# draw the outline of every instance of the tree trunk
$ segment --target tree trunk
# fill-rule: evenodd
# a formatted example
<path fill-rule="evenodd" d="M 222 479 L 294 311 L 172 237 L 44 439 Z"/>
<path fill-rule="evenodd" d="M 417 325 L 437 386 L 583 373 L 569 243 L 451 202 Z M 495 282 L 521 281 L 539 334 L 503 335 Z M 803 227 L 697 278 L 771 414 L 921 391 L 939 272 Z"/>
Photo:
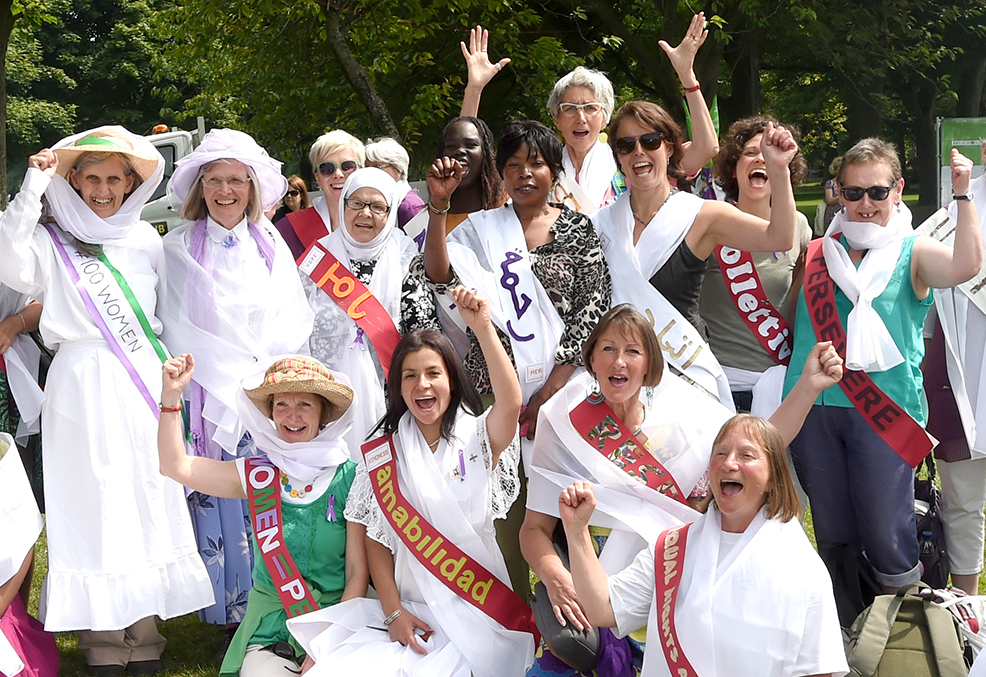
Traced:
<path fill-rule="evenodd" d="M 15 20 L 11 10 L 13 0 L 0 0 L 0 210 L 5 210 L 7 206 L 8 187 L 7 182 L 7 114 L 6 110 L 7 98 L 6 56 L 10 38 Z"/>
<path fill-rule="evenodd" d="M 325 17 L 328 40 L 338 60 L 344 76 L 367 109 L 374 123 L 382 133 L 400 142 L 401 135 L 391 117 L 384 101 L 379 95 L 369 77 L 354 56 L 344 36 L 338 11 L 325 5 L 322 10 Z"/>
<path fill-rule="evenodd" d="M 847 83 L 845 88 L 847 109 L 847 131 L 850 146 L 864 138 L 879 136 L 882 129 L 883 115 L 878 96 L 883 93 L 884 86 L 882 79 L 875 82 L 869 83 L 859 81 Z"/>
<path fill-rule="evenodd" d="M 911 131 L 914 137 L 917 160 L 917 179 L 919 183 L 919 205 L 938 205 L 937 187 L 939 170 L 938 165 L 934 107 L 937 99 L 935 89 L 927 80 L 920 83 L 908 86 L 905 82 L 901 88 L 901 97 L 911 114 Z"/>
<path fill-rule="evenodd" d="M 967 51 L 964 57 L 964 68 L 958 83 L 958 101 L 956 114 L 960 117 L 977 117 L 981 115 L 984 85 L 986 78 L 986 52 L 973 52 Z"/>

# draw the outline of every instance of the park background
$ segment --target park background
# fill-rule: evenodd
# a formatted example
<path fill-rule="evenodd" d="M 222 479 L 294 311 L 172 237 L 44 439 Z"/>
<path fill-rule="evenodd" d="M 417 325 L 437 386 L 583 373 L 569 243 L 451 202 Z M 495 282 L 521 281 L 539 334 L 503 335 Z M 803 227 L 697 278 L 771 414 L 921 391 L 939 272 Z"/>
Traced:
<path fill-rule="evenodd" d="M 831 160 L 862 137 L 877 135 L 895 143 L 905 163 L 908 202 L 927 214 L 936 207 L 937 118 L 986 116 L 986 0 L 950 3 L 933 0 L 740 0 L 702 3 L 667 0 L 451 0 L 0 0 L 0 64 L 0 208 L 17 188 L 30 154 L 73 132 L 103 124 L 120 124 L 145 135 L 157 124 L 192 130 L 201 115 L 208 126 L 247 130 L 291 171 L 312 179 L 306 151 L 318 134 L 340 127 L 363 139 L 388 135 L 401 141 L 412 155 L 411 179 L 421 178 L 433 154 L 440 129 L 458 113 L 466 74 L 458 44 L 477 23 L 491 29 L 490 57 L 513 59 L 486 89 L 480 111 L 496 135 L 509 118 L 534 118 L 552 124 L 545 103 L 555 80 L 579 64 L 606 71 L 616 87 L 617 106 L 630 99 L 656 100 L 682 122 L 685 118 L 679 83 L 657 40 L 678 44 L 693 13 L 703 9 L 710 20 L 710 38 L 698 53 L 695 69 L 708 103 L 716 102 L 723 132 L 737 118 L 765 111 L 798 127 L 812 174 L 799 195 L 799 206 L 811 219 Z M 164 675 L 217 675 L 212 658 L 222 642 L 222 629 L 198 623 L 193 615 L 162 624 L 169 641 Z M 85 675 L 84 661 L 71 633 L 59 635 L 64 675 Z M 35 607 L 45 558 L 43 538 L 39 545 L 32 611 Z"/>

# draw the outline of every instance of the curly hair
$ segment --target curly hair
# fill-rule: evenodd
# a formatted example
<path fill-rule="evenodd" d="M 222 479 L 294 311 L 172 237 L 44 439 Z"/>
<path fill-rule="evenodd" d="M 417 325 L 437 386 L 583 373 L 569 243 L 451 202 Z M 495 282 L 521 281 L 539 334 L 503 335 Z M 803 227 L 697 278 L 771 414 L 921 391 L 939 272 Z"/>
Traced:
<path fill-rule="evenodd" d="M 481 119 L 470 116 L 461 116 L 453 119 L 445 126 L 440 135 L 434 159 L 439 159 L 445 155 L 445 143 L 446 137 L 450 130 L 456 123 L 464 121 L 473 124 L 479 135 L 483 157 L 479 177 L 481 192 L 481 209 L 493 209 L 498 207 L 504 202 L 502 180 L 496 168 L 496 144 L 491 131 L 486 123 Z"/>
<path fill-rule="evenodd" d="M 680 180 L 686 179 L 686 173 L 681 169 L 680 165 L 683 155 L 683 133 L 681 128 L 665 110 L 656 104 L 645 101 L 631 101 L 626 103 L 617 111 L 608 128 L 608 142 L 611 148 L 618 167 L 620 167 L 620 156 L 616 148 L 616 144 L 620 125 L 624 120 L 633 119 L 643 127 L 663 134 L 665 143 L 670 144 L 672 151 L 669 158 L 668 176 Z"/>
<path fill-rule="evenodd" d="M 724 191 L 728 199 L 734 202 L 739 200 L 739 187 L 735 173 L 737 164 L 745 146 L 751 139 L 765 130 L 769 122 L 777 126 L 781 123 L 769 115 L 759 115 L 738 120 L 732 124 L 720 143 L 720 151 L 714 161 L 712 172 L 715 181 Z M 808 168 L 800 149 L 789 164 L 792 188 L 796 188 L 807 175 Z M 785 128 L 791 131 L 795 141 L 800 144 L 800 132 L 795 126 L 784 124 Z"/>

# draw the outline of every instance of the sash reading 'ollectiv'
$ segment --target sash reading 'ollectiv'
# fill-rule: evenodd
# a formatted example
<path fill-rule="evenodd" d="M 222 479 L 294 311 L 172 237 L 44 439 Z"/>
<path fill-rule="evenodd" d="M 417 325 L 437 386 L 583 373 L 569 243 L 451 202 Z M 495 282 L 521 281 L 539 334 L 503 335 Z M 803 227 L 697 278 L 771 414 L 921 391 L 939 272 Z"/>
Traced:
<path fill-rule="evenodd" d="M 63 245 L 52 225 L 45 225 L 57 251 L 85 306 L 110 349 L 123 365 L 143 398 L 156 418 L 160 416 L 157 402 L 146 384 L 160 378 L 160 365 L 169 357 L 151 328 L 146 316 L 126 280 L 101 252 L 95 257 L 86 256 L 70 245 Z"/>
<path fill-rule="evenodd" d="M 690 525 L 682 525 L 662 532 L 657 541 L 655 552 L 655 582 L 657 609 L 660 632 L 660 643 L 671 675 L 675 677 L 699 677 L 697 673 L 688 660 L 680 646 L 675 625 L 674 611 L 682 578 L 687 532 Z"/>
<path fill-rule="evenodd" d="M 288 619 L 320 609 L 307 583 L 299 571 L 284 542 L 283 519 L 278 470 L 266 458 L 246 458 L 245 462 L 246 492 L 255 541 Z"/>
<path fill-rule="evenodd" d="M 372 292 L 347 269 L 335 256 L 316 241 L 311 244 L 300 259 L 299 267 L 323 291 L 356 323 L 373 345 L 382 366 L 385 378 L 387 379 L 393 353 L 401 338 L 392 318 Z"/>
<path fill-rule="evenodd" d="M 644 449 L 637 438 L 627 430 L 624 424 L 605 401 L 593 403 L 586 399 L 573 409 L 569 415 L 570 420 L 576 430 L 590 446 L 594 446 L 600 453 L 633 478 L 644 483 L 649 488 L 687 505 L 687 499 L 669 471 Z"/>
<path fill-rule="evenodd" d="M 540 643 L 540 637 L 530 607 L 506 585 L 472 558 L 442 536 L 434 526 L 427 522 L 401 492 L 398 482 L 396 458 L 392 434 L 363 444 L 361 449 L 365 460 L 369 478 L 377 501 L 386 519 L 411 554 L 424 568 L 451 591 L 509 630 L 531 633 L 534 637 L 535 647 Z"/>
<path fill-rule="evenodd" d="M 855 408 L 883 440 L 914 468 L 932 451 L 933 443 L 923 428 L 901 407 L 879 388 L 866 372 L 846 369 L 839 385 Z M 828 272 L 823 253 L 822 240 L 818 239 L 810 243 L 808 251 L 804 292 L 808 313 L 818 341 L 831 341 L 840 356 L 846 358 L 846 335 L 837 310 L 833 282 Z"/>
<path fill-rule="evenodd" d="M 768 299 L 750 253 L 723 246 L 717 246 L 715 252 L 724 283 L 728 293 L 741 318 L 765 350 L 777 364 L 788 365 L 792 351 L 792 332 L 786 320 Z"/>

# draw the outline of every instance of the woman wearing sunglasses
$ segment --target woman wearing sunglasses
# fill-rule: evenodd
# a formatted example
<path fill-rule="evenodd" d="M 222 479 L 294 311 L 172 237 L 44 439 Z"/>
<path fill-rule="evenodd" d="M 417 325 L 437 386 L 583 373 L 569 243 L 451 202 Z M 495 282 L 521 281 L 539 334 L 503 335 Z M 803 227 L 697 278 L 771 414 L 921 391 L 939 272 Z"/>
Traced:
<path fill-rule="evenodd" d="M 275 224 L 282 218 L 289 214 L 312 206 L 304 180 L 299 175 L 295 174 L 288 177 L 288 189 L 283 198 L 282 203 L 271 220 Z"/>
<path fill-rule="evenodd" d="M 310 342 L 312 354 L 330 368 L 348 374 L 359 399 L 354 414 L 353 425 L 344 436 L 355 458 L 369 430 L 386 412 L 385 389 L 393 350 L 403 334 L 414 328 L 441 329 L 435 310 L 434 296 L 417 278 L 407 276 L 409 262 L 418 253 L 414 244 L 397 226 L 397 203 L 398 183 L 386 172 L 373 166 L 353 172 L 345 182 L 337 215 L 343 226 L 315 242 L 299 264 L 306 292 L 316 318 Z"/>
<path fill-rule="evenodd" d="M 707 260 L 717 246 L 728 246 L 744 251 L 785 251 L 793 247 L 797 212 L 788 167 L 799 148 L 788 130 L 769 124 L 764 128 L 761 144 L 767 176 L 772 186 L 772 208 L 769 221 L 744 212 L 725 202 L 703 200 L 687 192 L 679 192 L 671 186 L 671 178 L 685 178 L 681 168 L 682 130 L 662 108 L 650 102 L 630 101 L 619 110 L 610 126 L 609 142 L 628 185 L 628 192 L 592 217 L 603 243 L 614 284 L 613 303 L 631 303 L 651 319 L 669 364 L 730 406 L 732 402 L 728 383 L 707 345 L 707 329 L 699 314 L 700 292 Z"/>
<path fill-rule="evenodd" d="M 312 200 L 310 208 L 293 212 L 279 221 L 275 220 L 276 226 L 296 259 L 317 239 L 337 229 L 341 223 L 338 219 L 338 210 L 344 184 L 348 176 L 365 165 L 365 148 L 361 141 L 342 130 L 333 130 L 319 137 L 311 147 L 309 157 L 316 181 L 323 195 Z"/>
<path fill-rule="evenodd" d="M 834 341 L 845 357 L 848 376 L 839 387 L 830 387 L 820 394 L 798 437 L 791 444 L 795 464 L 810 500 L 819 552 L 833 574 L 837 600 L 842 592 L 836 566 L 844 563 L 847 546 L 852 557 L 864 550 L 878 582 L 890 590 L 918 582 L 921 575 L 915 522 L 912 468 L 931 450 L 932 443 L 923 430 L 927 412 L 920 366 L 924 355 L 923 324 L 932 299 L 929 289 L 954 287 L 978 274 L 983 261 L 983 247 L 974 205 L 969 196 L 972 162 L 953 149 L 951 160 L 952 185 L 956 206 L 954 249 L 912 231 L 911 214 L 902 201 L 903 182 L 900 161 L 892 145 L 872 137 L 856 144 L 844 157 L 837 178 L 843 210 L 835 216 L 824 237 L 809 245 L 804 286 L 798 298 L 794 350 L 785 383 L 788 390 L 798 378 L 806 351 L 819 335 Z M 861 609 L 839 608 L 843 626 L 847 626 Z"/>

